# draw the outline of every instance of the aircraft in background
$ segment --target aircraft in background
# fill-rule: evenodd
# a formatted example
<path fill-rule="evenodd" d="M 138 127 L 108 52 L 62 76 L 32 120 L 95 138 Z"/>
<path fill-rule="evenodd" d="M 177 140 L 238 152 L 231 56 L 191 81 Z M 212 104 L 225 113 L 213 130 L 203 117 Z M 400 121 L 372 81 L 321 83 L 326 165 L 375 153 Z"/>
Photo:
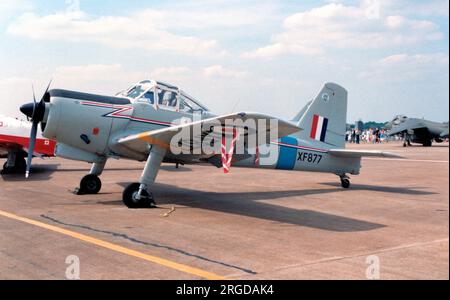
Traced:
<path fill-rule="evenodd" d="M 449 124 L 430 121 L 425 119 L 411 118 L 402 115 L 398 115 L 390 122 L 386 124 L 386 128 L 389 129 L 388 134 L 390 136 L 402 134 L 404 138 L 404 147 L 411 144 L 411 142 L 421 144 L 426 147 L 432 146 L 432 142 L 442 143 L 444 139 L 449 137 Z"/>
<path fill-rule="evenodd" d="M 139 182 L 130 184 L 123 192 L 123 202 L 128 208 L 154 207 L 155 203 L 151 191 L 162 162 L 185 164 L 207 163 L 228 172 L 231 165 L 238 167 L 324 172 L 339 176 L 343 188 L 350 188 L 349 174 L 359 175 L 362 156 L 400 157 L 394 154 L 378 151 L 349 150 L 345 149 L 345 140 L 347 105 L 347 90 L 333 82 L 325 84 L 315 99 L 304 107 L 293 121 L 286 121 L 258 113 L 241 112 L 218 116 L 209 111 L 204 105 L 175 86 L 154 80 L 143 80 L 115 96 L 105 96 L 58 89 L 46 90 L 40 102 L 25 104 L 19 109 L 33 121 L 30 138 L 30 150 L 34 147 L 39 123 L 45 137 L 57 141 L 55 156 L 92 163 L 91 171 L 80 181 L 79 194 L 97 194 L 101 188 L 101 175 L 109 158 L 123 158 L 146 162 Z M 233 143 L 240 138 L 249 141 L 251 137 L 257 137 L 255 153 L 246 143 L 245 154 L 236 153 Z M 207 153 L 201 145 L 214 133 L 221 152 Z M 247 127 L 229 126 L 228 120 L 245 122 L 250 120 L 265 121 L 264 126 L 251 129 Z M 265 158 L 263 149 L 274 149 L 271 162 L 260 163 Z M 178 147 L 189 150 L 189 154 L 174 153 L 172 146 L 175 139 Z M 191 133 L 188 140 L 177 140 L 175 136 L 186 131 Z M 30 173 L 32 154 L 27 159 L 26 177 Z M 231 149 L 226 149 L 226 137 L 232 135 Z M 272 127 L 272 120 L 277 120 L 277 127 Z M 277 138 L 273 140 L 271 136 L 276 130 Z"/>
<path fill-rule="evenodd" d="M 29 122 L 9 117 L 0 116 L 0 158 L 7 158 L 7 160 L 4 164 L 1 174 L 22 173 L 26 171 L 26 162 L 24 158 L 28 155 L 29 143 L 30 143 L 29 134 L 31 127 L 31 123 Z M 33 156 L 46 157 L 54 156 L 55 142 L 48 139 L 42 138 L 40 135 L 36 140 L 36 145 L 33 151 Z"/>

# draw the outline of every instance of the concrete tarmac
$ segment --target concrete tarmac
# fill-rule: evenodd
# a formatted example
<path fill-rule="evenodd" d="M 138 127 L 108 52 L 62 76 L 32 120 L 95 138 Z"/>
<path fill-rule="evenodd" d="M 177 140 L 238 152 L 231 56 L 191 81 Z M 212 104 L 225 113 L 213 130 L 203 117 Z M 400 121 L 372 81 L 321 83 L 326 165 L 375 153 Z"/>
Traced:
<path fill-rule="evenodd" d="M 5 175 L 0 178 L 0 279 L 64 279 L 78 258 L 81 279 L 362 279 L 370 278 L 393 279 L 449 279 L 449 144 L 442 144 L 427 148 L 419 146 L 404 148 L 398 142 L 379 145 L 365 144 L 348 146 L 354 149 L 380 149 L 404 155 L 406 159 L 363 158 L 361 175 L 351 177 L 352 187 L 347 190 L 340 187 L 339 178 L 332 174 L 232 168 L 231 174 L 224 175 L 221 170 L 211 166 L 185 166 L 177 169 L 172 165 L 163 165 L 153 190 L 159 208 L 131 210 L 123 205 L 121 199 L 124 186 L 138 180 L 144 163 L 110 160 L 102 177 L 103 187 L 100 194 L 79 196 L 70 193 L 89 170 L 89 164 L 54 158 L 44 160 L 36 159 L 31 179 L 25 180 L 22 175 Z"/>

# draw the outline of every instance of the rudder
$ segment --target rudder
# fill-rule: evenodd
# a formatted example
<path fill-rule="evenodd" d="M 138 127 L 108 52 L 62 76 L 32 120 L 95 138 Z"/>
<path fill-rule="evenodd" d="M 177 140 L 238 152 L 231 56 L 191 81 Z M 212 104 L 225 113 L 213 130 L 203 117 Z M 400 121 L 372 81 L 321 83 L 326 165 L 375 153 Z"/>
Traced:
<path fill-rule="evenodd" d="M 303 129 L 297 135 L 300 139 L 309 140 L 314 140 L 328 145 L 323 147 L 332 148 L 345 148 L 346 117 L 347 113 L 347 103 L 348 93 L 344 88 L 334 83 L 326 83 L 314 100 L 309 106 L 306 111 L 300 119 L 297 126 Z"/>

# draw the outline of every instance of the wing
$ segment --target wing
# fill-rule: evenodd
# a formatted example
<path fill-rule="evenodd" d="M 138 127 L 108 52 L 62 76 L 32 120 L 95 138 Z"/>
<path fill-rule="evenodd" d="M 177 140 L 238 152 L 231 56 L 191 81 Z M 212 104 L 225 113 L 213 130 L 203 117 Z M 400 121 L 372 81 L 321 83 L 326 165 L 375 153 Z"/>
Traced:
<path fill-rule="evenodd" d="M 398 158 L 404 158 L 404 157 L 393 153 L 374 150 L 362 150 L 340 149 L 331 149 L 327 152 L 330 154 L 337 157 L 348 158 L 372 157 Z"/>
<path fill-rule="evenodd" d="M 14 152 L 22 151 L 28 154 L 29 139 L 25 137 L 15 136 L 4 136 L 0 135 L 0 155 L 4 156 L 10 151 L 16 151 Z M 50 157 L 54 155 L 55 142 L 50 140 L 42 139 L 37 139 L 36 142 L 35 151 L 33 152 L 33 156 L 38 157 Z"/>
<path fill-rule="evenodd" d="M 8 152 L 12 150 L 16 151 L 22 149 L 23 149 L 23 145 L 19 143 L 16 141 L 10 139 L 5 136 L 1 136 L 0 134 L 0 156 L 5 156 Z"/>
<path fill-rule="evenodd" d="M 407 119 L 409 120 L 405 121 L 405 122 L 393 127 L 388 133 L 389 136 L 394 135 L 412 130 L 417 130 L 422 128 L 426 128 L 425 124 L 416 120 Z"/>
<path fill-rule="evenodd" d="M 244 123 L 249 120 L 266 120 L 266 128 L 262 127 L 266 132 L 266 140 L 258 141 L 259 144 L 266 144 L 270 141 L 269 136 L 271 131 L 277 128 L 272 128 L 270 120 L 275 119 L 278 121 L 278 138 L 292 134 L 302 129 L 288 122 L 266 115 L 254 113 L 236 113 L 198 121 L 157 130 L 149 131 L 131 135 L 118 140 L 119 144 L 132 150 L 142 153 L 147 153 L 149 144 L 156 145 L 168 149 L 170 148 L 170 142 L 175 135 L 183 130 L 190 130 L 194 133 L 194 127 L 201 128 L 200 132 L 191 134 L 189 145 L 183 145 L 183 148 L 188 146 L 190 150 L 201 149 L 201 144 L 197 141 L 202 141 L 205 136 L 209 134 L 214 134 L 208 124 L 214 124 L 223 126 L 227 126 L 228 122 L 240 120 Z M 239 134 L 252 135 L 258 134 L 258 126 L 252 130 L 245 127 L 238 130 Z"/>

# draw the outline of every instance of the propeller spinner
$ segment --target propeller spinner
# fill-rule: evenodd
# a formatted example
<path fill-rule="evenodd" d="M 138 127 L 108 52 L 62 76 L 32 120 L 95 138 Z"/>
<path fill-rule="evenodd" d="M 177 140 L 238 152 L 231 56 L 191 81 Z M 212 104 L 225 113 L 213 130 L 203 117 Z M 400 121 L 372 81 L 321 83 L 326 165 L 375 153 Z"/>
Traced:
<path fill-rule="evenodd" d="M 28 153 L 26 165 L 26 173 L 25 175 L 27 179 L 30 173 L 33 155 L 37 137 L 37 132 L 39 123 L 44 120 L 45 112 L 45 98 L 47 94 L 50 87 L 51 81 L 50 81 L 47 87 L 45 92 L 40 101 L 41 102 L 36 102 L 35 94 L 33 88 L 33 103 L 24 104 L 20 107 L 20 111 L 29 118 L 32 122 L 32 126 L 30 134 L 30 140 L 28 149 Z"/>

